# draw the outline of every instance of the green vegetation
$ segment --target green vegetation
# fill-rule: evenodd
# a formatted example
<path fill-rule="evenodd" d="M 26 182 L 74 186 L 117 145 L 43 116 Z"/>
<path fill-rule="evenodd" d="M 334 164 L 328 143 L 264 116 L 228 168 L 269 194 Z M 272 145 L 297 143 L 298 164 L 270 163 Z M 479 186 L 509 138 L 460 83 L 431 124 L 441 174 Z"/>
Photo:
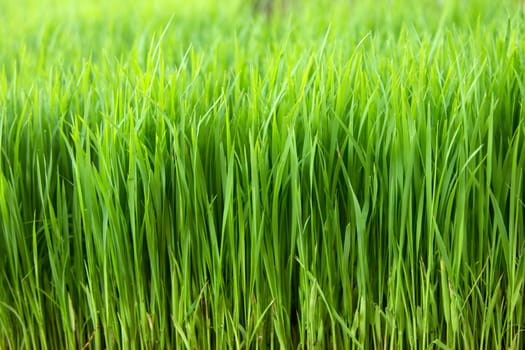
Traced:
<path fill-rule="evenodd" d="M 525 347 L 525 14 L 518 1 L 471 0 L 293 1 L 273 13 L 253 13 L 254 5 L 238 2 L 191 1 L 111 1 L 3 0 L 0 33 L 0 349 L 232 348 L 403 348 L 520 349 Z"/>

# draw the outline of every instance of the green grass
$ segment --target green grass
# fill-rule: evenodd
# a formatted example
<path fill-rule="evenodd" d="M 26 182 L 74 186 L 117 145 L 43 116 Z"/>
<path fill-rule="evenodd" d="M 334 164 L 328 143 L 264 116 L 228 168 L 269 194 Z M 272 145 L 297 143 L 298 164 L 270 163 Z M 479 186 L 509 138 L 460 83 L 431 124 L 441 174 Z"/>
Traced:
<path fill-rule="evenodd" d="M 525 347 L 525 13 L 518 1 L 393 0 L 389 1 L 297 1 L 272 14 L 252 13 L 253 6 L 238 2 L 191 1 L 99 1 L 6 0 L 2 5 L 0 32 L 0 349 L 200 348 L 324 348 L 519 349 Z"/>

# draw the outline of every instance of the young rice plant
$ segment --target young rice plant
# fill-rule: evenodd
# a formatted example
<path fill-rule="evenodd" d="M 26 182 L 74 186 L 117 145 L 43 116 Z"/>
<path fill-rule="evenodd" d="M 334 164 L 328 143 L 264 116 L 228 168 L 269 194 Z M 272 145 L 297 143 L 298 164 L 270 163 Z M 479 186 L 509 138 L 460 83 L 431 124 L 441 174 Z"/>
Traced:
<path fill-rule="evenodd" d="M 0 14 L 0 349 L 33 349 L 314 348 L 367 349 L 521 349 L 525 347 L 525 15 L 519 0 L 470 0 L 292 1 L 269 14 L 241 1 L 142 1 L 4 0 Z"/>

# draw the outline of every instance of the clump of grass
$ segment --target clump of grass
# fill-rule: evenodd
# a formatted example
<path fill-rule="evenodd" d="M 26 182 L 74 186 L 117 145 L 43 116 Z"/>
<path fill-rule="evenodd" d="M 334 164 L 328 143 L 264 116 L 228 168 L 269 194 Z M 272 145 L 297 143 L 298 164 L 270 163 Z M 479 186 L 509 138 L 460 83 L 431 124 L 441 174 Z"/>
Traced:
<path fill-rule="evenodd" d="M 223 8 L 202 0 L 194 7 L 175 7 L 162 1 L 125 8 L 117 0 L 86 5 L 27 1 L 24 7 L 6 4 L 8 35 L 0 35 L 0 134 L 0 348 L 293 348 L 523 348 L 525 341 L 524 291 L 525 286 L 524 91 L 525 53 L 523 17 L 516 2 L 466 1 L 422 1 L 305 3 L 269 20 L 253 15 L 240 3 Z"/>

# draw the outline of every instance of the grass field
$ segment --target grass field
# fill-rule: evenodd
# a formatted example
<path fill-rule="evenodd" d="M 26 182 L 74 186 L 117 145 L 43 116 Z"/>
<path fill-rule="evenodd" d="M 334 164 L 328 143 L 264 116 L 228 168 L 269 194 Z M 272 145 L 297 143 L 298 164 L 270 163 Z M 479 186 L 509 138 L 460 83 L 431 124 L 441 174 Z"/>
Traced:
<path fill-rule="evenodd" d="M 0 12 L 0 349 L 68 349 L 171 348 L 444 349 L 523 349 L 525 338 L 525 11 L 519 1 L 463 0 L 292 1 L 270 13 L 254 12 L 254 6 L 242 1 L 129 1 L 3 0 Z"/>

